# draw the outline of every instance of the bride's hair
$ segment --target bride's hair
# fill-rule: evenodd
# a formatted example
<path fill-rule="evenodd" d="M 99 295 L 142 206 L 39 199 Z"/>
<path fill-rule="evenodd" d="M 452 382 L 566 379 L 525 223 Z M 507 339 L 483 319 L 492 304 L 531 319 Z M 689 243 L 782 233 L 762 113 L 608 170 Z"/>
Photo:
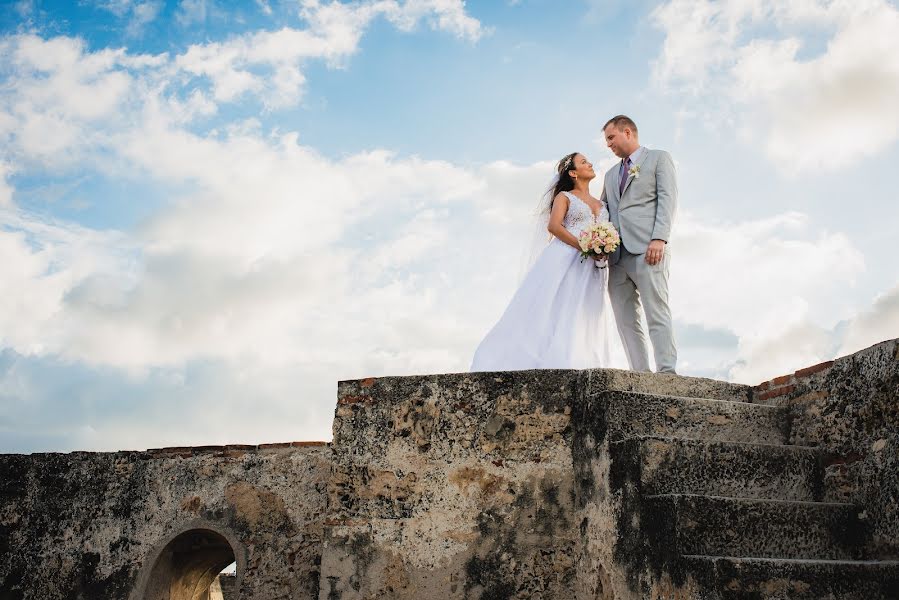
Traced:
<path fill-rule="evenodd" d="M 547 190 L 551 201 L 561 192 L 574 190 L 575 185 L 575 181 L 570 175 L 570 170 L 575 170 L 574 159 L 580 152 L 574 152 L 563 157 L 557 164 L 556 171 L 557 169 L 558 179 L 550 190 Z"/>

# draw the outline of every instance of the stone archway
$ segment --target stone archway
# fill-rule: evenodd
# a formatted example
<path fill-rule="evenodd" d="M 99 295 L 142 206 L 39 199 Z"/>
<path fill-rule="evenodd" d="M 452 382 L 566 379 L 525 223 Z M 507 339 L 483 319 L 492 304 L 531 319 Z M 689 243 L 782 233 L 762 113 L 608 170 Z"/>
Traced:
<path fill-rule="evenodd" d="M 153 553 L 131 600 L 211 600 L 210 586 L 222 570 L 232 563 L 237 562 L 237 574 L 239 582 L 243 569 L 243 557 L 235 550 L 237 546 L 229 535 L 208 526 L 199 525 L 186 529 L 170 538 Z"/>

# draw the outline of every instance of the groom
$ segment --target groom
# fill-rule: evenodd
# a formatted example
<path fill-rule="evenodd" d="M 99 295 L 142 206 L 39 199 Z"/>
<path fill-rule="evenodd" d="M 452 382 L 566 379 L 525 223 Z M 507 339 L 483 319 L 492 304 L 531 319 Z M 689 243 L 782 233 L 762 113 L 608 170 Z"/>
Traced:
<path fill-rule="evenodd" d="M 675 168 L 671 157 L 666 151 L 650 149 L 639 145 L 637 125 L 628 116 L 618 115 L 609 120 L 603 128 L 607 146 L 622 160 L 606 173 L 601 198 L 606 203 L 613 224 L 620 233 L 622 247 L 610 257 L 609 293 L 618 328 L 631 370 L 650 371 L 646 336 L 639 314 L 641 302 L 649 328 L 657 371 L 675 373 L 676 352 L 669 306 L 668 283 L 670 252 L 667 246 L 677 207 L 677 189 Z"/>

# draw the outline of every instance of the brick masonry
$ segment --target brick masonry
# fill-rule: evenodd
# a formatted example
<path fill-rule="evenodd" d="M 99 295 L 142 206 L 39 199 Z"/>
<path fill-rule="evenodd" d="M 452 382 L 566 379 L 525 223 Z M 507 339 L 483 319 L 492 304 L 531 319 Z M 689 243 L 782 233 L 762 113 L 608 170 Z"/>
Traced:
<path fill-rule="evenodd" d="M 792 374 L 776 377 L 771 380 L 762 383 L 755 387 L 753 391 L 753 400 L 759 402 L 766 402 L 770 400 L 790 395 L 797 389 L 797 385 L 801 383 L 812 376 L 826 371 L 833 366 L 834 361 L 826 361 L 813 366 L 797 370 Z"/>

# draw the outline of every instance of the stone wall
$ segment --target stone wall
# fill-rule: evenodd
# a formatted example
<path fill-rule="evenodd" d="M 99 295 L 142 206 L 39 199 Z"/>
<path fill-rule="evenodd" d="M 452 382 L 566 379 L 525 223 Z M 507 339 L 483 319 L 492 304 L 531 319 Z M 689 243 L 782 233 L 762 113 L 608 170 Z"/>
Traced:
<path fill-rule="evenodd" d="M 826 499 L 853 502 L 866 507 L 867 524 L 872 530 L 872 553 L 899 558 L 899 340 L 890 340 L 854 354 L 779 377 L 755 387 L 753 401 L 790 408 L 791 416 L 791 443 L 825 448 L 831 454 L 825 466 Z"/>
<path fill-rule="evenodd" d="M 894 341 L 751 388 L 712 380 L 611 370 L 474 373 L 369 379 L 339 383 L 333 444 L 305 443 L 165 449 L 142 452 L 0 455 L 0 600 L 213 600 L 201 594 L 228 563 L 238 563 L 226 600 L 421 598 L 488 600 L 536 598 L 594 599 L 789 597 L 761 592 L 783 586 L 805 590 L 804 598 L 882 598 L 887 585 L 899 584 L 899 564 L 798 562 L 783 571 L 777 562 L 729 564 L 725 556 L 801 556 L 788 533 L 811 552 L 865 540 L 860 556 L 899 558 L 899 345 Z M 863 534 L 846 532 L 856 525 L 855 506 L 860 508 Z M 822 526 L 816 539 L 802 521 Z M 736 535 L 734 526 L 767 534 Z M 797 519 L 781 519 L 786 506 Z M 715 544 L 713 560 L 701 552 Z M 747 554 L 726 554 L 736 546 Z"/>
<path fill-rule="evenodd" d="M 264 600 L 318 597 L 322 524 L 326 508 L 326 484 L 330 467 L 328 446 L 317 443 L 300 447 L 287 444 L 170 449 L 142 452 L 0 455 L 0 596 L 4 600 L 101 600 L 150 599 L 178 584 L 193 585 L 207 577 L 207 586 L 221 569 L 236 560 L 240 598 Z M 172 572 L 172 553 L 191 569 Z"/>
<path fill-rule="evenodd" d="M 533 371 L 509 373 L 479 373 L 361 380 L 340 383 L 334 429 L 334 468 L 330 488 L 332 520 L 327 523 L 321 600 L 345 600 L 361 598 L 570 598 L 639 597 L 639 578 L 647 566 L 645 548 L 630 547 L 620 534 L 621 524 L 631 522 L 641 508 L 611 491 L 609 443 L 616 427 L 633 425 L 613 412 L 628 393 L 691 395 L 748 400 L 750 388 L 704 379 L 605 370 L 601 371 Z M 633 420 L 652 429 L 652 415 L 642 415 Z"/>
<path fill-rule="evenodd" d="M 334 471 L 330 493 L 333 518 L 329 523 L 321 598 L 455 598 L 568 597 L 572 591 L 577 559 L 576 493 L 572 476 L 571 415 L 579 374 L 573 371 L 546 371 L 542 372 L 444 375 L 341 382 L 334 426 Z"/>

